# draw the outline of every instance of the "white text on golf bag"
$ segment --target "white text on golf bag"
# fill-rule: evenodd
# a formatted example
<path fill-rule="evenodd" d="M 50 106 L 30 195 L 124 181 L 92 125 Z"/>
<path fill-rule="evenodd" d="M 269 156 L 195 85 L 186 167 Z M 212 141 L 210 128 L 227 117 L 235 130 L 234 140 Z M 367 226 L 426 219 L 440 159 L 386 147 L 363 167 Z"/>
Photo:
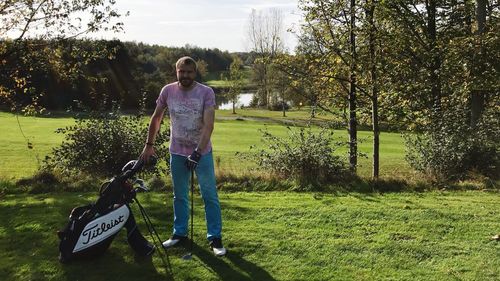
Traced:
<path fill-rule="evenodd" d="M 124 205 L 107 214 L 92 221 L 87 224 L 81 234 L 74 248 L 73 253 L 75 253 L 90 247 L 102 241 L 112 235 L 118 232 L 125 224 L 129 216 L 129 212 L 128 206 Z"/>

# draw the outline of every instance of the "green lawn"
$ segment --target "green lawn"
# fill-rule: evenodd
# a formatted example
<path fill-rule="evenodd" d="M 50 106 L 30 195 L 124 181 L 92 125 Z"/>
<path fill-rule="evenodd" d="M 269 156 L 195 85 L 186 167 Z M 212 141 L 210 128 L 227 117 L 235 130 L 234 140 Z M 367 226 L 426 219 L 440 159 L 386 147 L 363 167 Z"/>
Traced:
<path fill-rule="evenodd" d="M 302 107 L 300 110 L 294 109 L 286 112 L 286 116 L 284 118 L 282 111 L 272 111 L 265 109 L 256 109 L 250 108 L 236 109 L 236 114 L 232 114 L 232 110 L 217 110 L 217 117 L 222 118 L 236 118 L 240 117 L 253 119 L 261 121 L 274 122 L 281 122 L 300 121 L 303 123 L 310 121 L 310 115 L 311 115 L 309 107 Z M 321 113 L 316 115 L 312 122 L 331 121 L 335 119 L 338 119 L 340 115 L 335 118 L 332 114 Z"/>
<path fill-rule="evenodd" d="M 224 242 L 229 251 L 225 258 L 216 258 L 210 253 L 205 240 L 203 210 L 200 195 L 195 196 L 195 247 L 193 260 L 185 261 L 180 258 L 186 251 L 182 248 L 170 250 L 170 259 L 175 280 L 423 280 L 497 280 L 500 275 L 500 243 L 489 238 L 500 232 L 499 193 L 471 192 L 443 192 L 372 194 L 325 194 L 280 192 L 258 193 L 220 193 L 224 224 Z M 125 229 L 120 233 L 104 256 L 96 260 L 62 265 L 57 260 L 57 230 L 63 227 L 71 209 L 77 205 L 84 204 L 95 198 L 95 193 L 60 193 L 39 195 L 4 195 L 0 200 L 0 280 L 167 280 L 164 267 L 157 253 L 151 261 L 136 259 L 125 241 Z M 162 238 L 166 239 L 170 232 L 172 221 L 171 194 L 150 193 L 138 195 Z M 134 204 L 133 209 L 142 230 L 147 231 Z"/>
<path fill-rule="evenodd" d="M 73 124 L 74 120 L 66 117 L 57 118 L 19 117 L 20 123 L 24 134 L 33 145 L 33 149 L 29 149 L 14 115 L 6 113 L 0 113 L 0 142 L 2 146 L 0 157 L 7 165 L 0 166 L 0 178 L 9 180 L 28 176 L 38 169 L 40 161 L 50 152 L 51 148 L 59 145 L 63 139 L 63 135 L 54 133 L 56 129 Z M 249 152 L 250 145 L 260 145 L 261 134 L 258 129 L 263 129 L 266 125 L 271 132 L 280 135 L 286 135 L 286 128 L 281 122 L 279 113 L 262 110 L 239 110 L 240 117 L 248 118 L 243 121 L 239 121 L 228 111 L 221 110 L 216 113 L 217 119 L 212 139 L 214 150 L 214 155 L 220 158 L 219 170 L 238 174 L 243 172 L 253 164 L 246 162 L 235 156 L 235 152 Z M 412 173 L 404 159 L 404 147 L 399 133 L 381 133 L 381 175 L 386 176 L 402 178 Z M 359 149 L 371 156 L 371 132 L 362 131 L 358 133 L 360 142 Z M 363 176 L 370 176 L 371 158 L 360 158 L 359 174 Z M 288 112 L 290 118 L 297 120 L 305 120 L 307 116 L 307 111 Z M 344 129 L 336 132 L 337 138 L 347 140 L 347 133 Z M 339 152 L 346 155 L 347 150 Z"/>
<path fill-rule="evenodd" d="M 54 147 L 60 144 L 63 139 L 63 135 L 54 133 L 56 129 L 73 124 L 73 120 L 68 118 L 53 118 L 19 117 L 19 124 L 18 123 L 14 115 L 0 112 L 0 141 L 1 145 L 0 156 L 3 164 L 0 168 L 0 179 L 9 179 L 30 176 L 39 166 L 39 164 L 50 151 Z M 32 149 L 28 149 L 28 140 L 32 145 Z M 23 137 L 23 133 L 27 138 L 27 140 Z"/>

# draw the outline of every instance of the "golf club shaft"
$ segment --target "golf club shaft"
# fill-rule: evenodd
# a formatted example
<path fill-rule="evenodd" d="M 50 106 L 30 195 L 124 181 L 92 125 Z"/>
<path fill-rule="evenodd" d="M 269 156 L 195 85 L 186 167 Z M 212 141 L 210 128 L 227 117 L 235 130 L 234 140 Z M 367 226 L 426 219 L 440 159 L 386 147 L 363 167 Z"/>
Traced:
<path fill-rule="evenodd" d="M 193 222 L 194 214 L 194 170 L 191 170 L 191 235 L 190 250 L 191 254 L 193 250 L 193 240 L 194 226 Z"/>

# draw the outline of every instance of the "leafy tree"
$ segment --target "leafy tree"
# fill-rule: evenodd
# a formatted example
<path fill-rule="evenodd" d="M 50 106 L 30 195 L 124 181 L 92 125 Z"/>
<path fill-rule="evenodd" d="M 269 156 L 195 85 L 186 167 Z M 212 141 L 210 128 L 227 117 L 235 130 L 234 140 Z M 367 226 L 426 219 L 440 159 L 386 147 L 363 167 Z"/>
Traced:
<path fill-rule="evenodd" d="M 242 60 L 238 56 L 234 56 L 233 61 L 230 66 L 229 77 L 228 82 L 229 80 L 229 89 L 227 93 L 227 98 L 233 103 L 232 110 L 232 114 L 236 114 L 235 107 L 238 101 L 239 96 L 243 88 L 243 70 L 242 72 L 243 64 Z"/>
<path fill-rule="evenodd" d="M 308 72 L 314 69 L 321 75 L 310 77 L 319 81 L 314 84 L 332 84 L 327 87 L 333 90 L 326 94 L 331 98 L 335 97 L 348 105 L 348 122 L 350 147 L 349 151 L 351 171 L 356 171 L 357 161 L 357 108 L 358 104 L 357 92 L 360 88 L 357 84 L 358 66 L 356 39 L 357 29 L 356 24 L 358 6 L 355 1 L 304 0 L 300 2 L 300 7 L 305 13 L 306 24 L 303 31 L 305 38 L 300 42 L 306 45 L 298 48 L 298 52 L 303 51 L 309 63 L 305 66 Z"/>
<path fill-rule="evenodd" d="M 14 110 L 27 105 L 28 112 L 39 107 L 38 100 L 44 93 L 36 90 L 31 80 L 31 75 L 34 68 L 46 71 L 54 70 L 59 73 L 65 73 L 78 68 L 61 62 L 58 53 L 54 51 L 53 43 L 101 30 L 121 31 L 122 23 L 114 21 L 121 16 L 113 7 L 115 0 L 77 1 L 62 0 L 58 1 L 48 1 L 44 0 L 22 1 L 3 1 L 0 8 L 0 68 L 2 77 L 0 87 L 0 97 L 3 103 L 8 103 Z M 113 53 L 108 50 L 102 50 L 98 48 L 87 53 L 79 53 L 84 59 L 82 63 L 88 62 L 97 57 L 107 57 Z M 48 64 L 39 64 L 40 58 L 48 58 L 43 61 Z M 8 64 L 12 61 L 19 61 L 21 64 Z"/>
<path fill-rule="evenodd" d="M 387 33 L 384 39 L 383 51 L 389 59 L 385 60 L 387 77 L 385 84 L 389 91 L 382 93 L 387 108 L 395 109 L 388 112 L 395 122 L 397 119 L 416 132 L 415 138 L 407 142 L 409 151 L 408 160 L 416 169 L 439 179 L 448 180 L 463 178 L 472 168 L 486 174 L 488 169 L 478 168 L 477 157 L 485 152 L 492 153 L 491 157 L 483 156 L 486 163 L 496 163 L 490 157 L 497 158 L 498 149 L 492 149 L 491 143 L 482 132 L 496 132 L 498 128 L 496 122 L 486 122 L 481 116 L 482 112 L 490 112 L 498 107 L 498 95 L 486 93 L 498 93 L 499 58 L 493 53 L 498 52 L 499 45 L 498 35 L 491 30 L 498 25 L 498 6 L 490 2 L 485 6 L 490 7 L 480 20 L 476 11 L 481 8 L 478 1 L 475 8 L 473 1 L 455 1 L 451 3 L 440 1 L 383 1 L 379 7 Z M 479 25 L 489 23 L 483 26 L 483 33 L 473 31 Z M 477 125 L 488 127 L 473 128 Z"/>
<path fill-rule="evenodd" d="M 49 41 L 31 39 L 23 41 L 33 47 L 31 51 L 17 49 L 17 53 L 23 52 L 27 55 L 20 60 L 13 56 L 3 62 L 4 69 L 17 69 L 18 73 L 26 79 L 16 81 L 0 72 L 0 84 L 9 89 L 16 89 L 15 83 L 24 83 L 24 90 L 11 97 L 14 105 L 29 105 L 34 109 L 35 98 L 38 106 L 51 110 L 65 110 L 76 107 L 75 101 L 88 108 L 97 109 L 103 106 L 102 100 L 106 101 L 105 109 L 111 110 L 113 102 L 118 103 L 124 109 L 137 109 L 141 101 L 141 96 L 146 94 L 146 103 L 148 108 L 154 107 L 160 89 L 167 83 L 175 81 L 175 63 L 179 56 L 188 55 L 197 55 L 202 62 L 209 57 L 220 69 L 206 64 L 207 72 L 213 67 L 213 72 L 220 72 L 229 68 L 227 53 L 198 48 L 192 49 L 174 48 L 130 42 L 95 40 L 69 39 L 57 41 L 53 40 Z M 10 48 L 22 48 L 23 44 L 12 45 L 6 44 Z M 2 104 L 7 105 L 7 99 L 1 99 Z"/>
<path fill-rule="evenodd" d="M 208 66 L 207 62 L 202 59 L 197 61 L 197 67 L 198 75 L 201 77 L 198 79 L 203 80 L 206 75 L 207 75 L 208 71 Z"/>

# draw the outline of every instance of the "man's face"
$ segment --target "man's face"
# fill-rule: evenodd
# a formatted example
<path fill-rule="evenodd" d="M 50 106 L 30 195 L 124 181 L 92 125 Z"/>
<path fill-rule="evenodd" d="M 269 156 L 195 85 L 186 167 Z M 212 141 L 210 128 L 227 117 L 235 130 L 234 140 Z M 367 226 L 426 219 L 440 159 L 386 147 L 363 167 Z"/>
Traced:
<path fill-rule="evenodd" d="M 193 83 L 196 76 L 196 73 L 194 65 L 190 65 L 182 64 L 177 69 L 177 78 L 180 83 L 182 87 L 187 88 L 191 87 Z"/>

